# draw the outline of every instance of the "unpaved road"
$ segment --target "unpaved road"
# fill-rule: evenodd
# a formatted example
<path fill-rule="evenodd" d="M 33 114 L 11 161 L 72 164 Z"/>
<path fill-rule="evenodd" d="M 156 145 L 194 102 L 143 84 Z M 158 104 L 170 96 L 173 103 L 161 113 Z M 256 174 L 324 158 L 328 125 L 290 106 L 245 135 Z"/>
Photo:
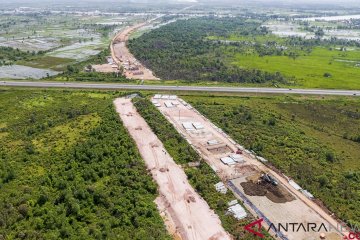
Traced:
<path fill-rule="evenodd" d="M 270 169 L 251 155 L 244 153 L 243 156 L 246 163 L 241 163 L 231 166 L 223 164 L 220 160 L 221 157 L 225 157 L 237 150 L 239 145 L 214 125 L 210 121 L 188 105 L 180 102 L 176 107 L 168 108 L 163 104 L 171 100 L 155 99 L 162 106 L 158 109 L 191 144 L 200 153 L 202 157 L 217 173 L 224 182 L 231 180 L 240 191 L 244 193 L 244 191 L 240 184 L 246 180 L 245 178 L 253 174 L 246 170 L 241 172 L 237 171 L 237 167 L 247 167 L 244 169 L 253 169 L 259 172 L 268 172 L 279 180 L 279 184 L 293 196 L 293 199 L 283 203 L 276 203 L 270 200 L 265 196 L 250 196 L 245 194 L 250 201 L 274 224 L 283 223 L 316 223 L 319 227 L 323 222 L 327 226 L 331 225 L 333 229 L 327 233 L 327 239 L 342 239 L 340 234 L 334 230 L 339 223 L 311 200 L 305 197 L 303 194 L 291 187 L 286 179 Z M 300 240 L 319 239 L 319 232 L 306 232 L 302 231 L 294 232 L 289 231 L 283 234 L 290 240 Z M 214 139 L 223 144 L 227 145 L 229 149 L 227 153 L 222 152 L 216 153 L 208 151 L 207 141 Z M 204 126 L 203 130 L 186 131 L 182 125 L 184 122 L 198 122 Z M 254 213 L 250 207 L 249 212 Z"/>
<path fill-rule="evenodd" d="M 146 22 L 134 25 L 126 28 L 122 31 L 117 34 L 113 39 L 110 45 L 111 55 L 115 63 L 119 66 L 124 66 L 124 73 L 127 78 L 132 79 L 158 80 L 158 78 L 153 74 L 151 70 L 142 65 L 132 54 L 127 47 L 127 43 L 129 36 L 131 33 L 157 19 L 159 18 L 155 18 Z M 130 69 L 134 67 L 134 70 Z"/>
<path fill-rule="evenodd" d="M 160 211 L 165 213 L 165 220 L 168 230 L 173 234 L 174 238 L 178 238 L 186 240 L 200 240 L 204 239 L 219 240 L 224 240 L 231 239 L 227 232 L 224 230 L 218 217 L 209 207 L 207 203 L 198 195 L 188 182 L 187 178 L 183 170 L 174 161 L 164 148 L 163 144 L 151 130 L 147 123 L 137 112 L 130 99 L 119 98 L 114 101 L 117 111 L 125 126 L 134 140 L 145 163 L 152 176 L 159 186 L 160 197 L 156 201 L 158 207 Z"/>

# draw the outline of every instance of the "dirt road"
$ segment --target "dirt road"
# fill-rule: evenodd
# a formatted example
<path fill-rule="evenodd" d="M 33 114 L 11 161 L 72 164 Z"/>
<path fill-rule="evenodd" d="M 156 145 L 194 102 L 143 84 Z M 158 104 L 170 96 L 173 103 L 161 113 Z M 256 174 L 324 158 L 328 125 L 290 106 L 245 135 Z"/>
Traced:
<path fill-rule="evenodd" d="M 159 192 L 160 196 L 157 198 L 156 203 L 165 220 L 168 229 L 175 239 L 198 240 L 198 239 L 225 240 L 230 239 L 228 233 L 224 230 L 218 217 L 209 207 L 207 203 L 198 195 L 189 183 L 185 174 L 181 167 L 177 165 L 164 148 L 163 144 L 151 130 L 147 123 L 137 112 L 130 99 L 119 98 L 114 101 L 117 111 L 125 126 L 134 140 L 145 163 L 152 176 L 159 186 Z"/>
<path fill-rule="evenodd" d="M 126 28 L 122 31 L 117 34 L 113 39 L 110 45 L 111 55 L 114 61 L 118 66 L 122 66 L 124 69 L 124 73 L 127 78 L 132 79 L 138 79 L 155 80 L 159 79 L 152 73 L 152 71 L 148 69 L 139 62 L 130 52 L 126 45 L 129 37 L 131 33 L 144 26 L 157 19 L 156 18 L 149 21 L 131 26 Z"/>

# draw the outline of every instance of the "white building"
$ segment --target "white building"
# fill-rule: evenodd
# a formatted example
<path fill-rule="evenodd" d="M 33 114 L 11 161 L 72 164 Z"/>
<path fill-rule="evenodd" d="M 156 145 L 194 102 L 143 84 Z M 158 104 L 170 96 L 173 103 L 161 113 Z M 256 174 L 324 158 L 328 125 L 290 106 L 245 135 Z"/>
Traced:
<path fill-rule="evenodd" d="M 233 159 L 234 161 L 238 163 L 242 163 L 245 162 L 245 161 L 242 155 L 238 154 L 231 154 L 229 157 Z"/>
<path fill-rule="evenodd" d="M 233 165 L 237 163 L 230 157 L 224 157 L 220 159 L 224 164 L 229 165 Z"/>
<path fill-rule="evenodd" d="M 216 191 L 221 192 L 219 193 L 225 194 L 227 193 L 227 189 L 223 182 L 220 182 L 214 185 L 216 189 Z"/>

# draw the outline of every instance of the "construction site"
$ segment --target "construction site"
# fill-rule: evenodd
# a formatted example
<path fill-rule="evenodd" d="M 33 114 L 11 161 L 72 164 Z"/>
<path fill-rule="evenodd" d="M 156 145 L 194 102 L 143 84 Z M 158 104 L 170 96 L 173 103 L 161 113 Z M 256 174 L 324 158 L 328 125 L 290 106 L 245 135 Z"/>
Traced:
<path fill-rule="evenodd" d="M 127 46 L 127 42 L 131 33 L 157 19 L 156 18 L 146 22 L 127 27 L 122 31 L 117 34 L 113 39 L 110 45 L 111 55 L 113 61 L 113 65 L 117 66 L 119 70 L 121 69 L 125 77 L 130 79 L 153 80 L 159 79 L 153 74 L 151 70 L 142 65 L 130 52 Z"/>
<path fill-rule="evenodd" d="M 265 158 L 257 156 L 254 152 L 249 151 L 236 142 L 218 127 L 212 123 L 189 104 L 176 96 L 172 95 L 165 95 L 157 94 L 152 98 L 152 102 L 166 118 L 197 152 L 201 157 L 217 174 L 223 180 L 215 186 L 218 191 L 225 191 L 230 189 L 251 214 L 264 220 L 265 229 L 275 225 L 290 223 L 326 225 L 327 229 L 323 231 L 309 230 L 311 231 L 291 230 L 282 230 L 270 228 L 270 233 L 277 239 L 301 240 L 322 239 L 328 239 L 333 240 L 342 239 L 342 233 L 336 229 L 340 224 L 322 208 L 315 203 L 311 193 L 302 188 L 291 179 L 282 174 L 274 171 L 268 166 Z"/>
<path fill-rule="evenodd" d="M 130 26 L 128 26 L 121 31 L 115 35 L 110 44 L 110 48 L 111 56 L 106 57 L 107 63 L 101 64 L 92 65 L 90 69 L 84 69 L 87 71 L 92 71 L 106 73 L 112 73 L 123 74 L 126 78 L 130 79 L 151 80 L 156 80 L 160 79 L 153 74 L 151 70 L 142 65 L 130 52 L 127 46 L 127 42 L 131 34 L 137 30 L 149 24 L 157 19 L 162 15 L 158 17 L 148 21 Z"/>
<path fill-rule="evenodd" d="M 191 186 L 181 166 L 177 165 L 164 147 L 162 143 L 154 133 L 146 122 L 136 110 L 130 98 L 117 98 L 114 102 L 117 111 L 126 128 L 136 144 L 149 172 L 159 187 L 159 196 L 155 202 L 161 215 L 163 218 L 168 231 L 174 239 L 195 240 L 203 239 L 218 240 L 231 240 L 230 236 L 224 229 L 218 216 Z"/>

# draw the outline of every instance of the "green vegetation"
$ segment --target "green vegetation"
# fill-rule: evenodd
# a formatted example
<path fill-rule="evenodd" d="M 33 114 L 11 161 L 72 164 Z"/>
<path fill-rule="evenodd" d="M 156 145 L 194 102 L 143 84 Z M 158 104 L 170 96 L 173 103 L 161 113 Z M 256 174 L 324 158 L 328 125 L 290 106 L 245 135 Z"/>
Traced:
<path fill-rule="evenodd" d="M 14 49 L 10 47 L 0 47 L 0 66 L 12 65 L 15 64 L 27 66 L 36 68 L 49 69 L 60 71 L 64 70 L 69 63 L 74 63 L 74 60 L 72 59 L 53 57 L 45 55 L 45 51 L 34 52 L 26 51 L 22 51 L 18 49 Z"/>
<path fill-rule="evenodd" d="M 103 82 L 115 82 L 130 83 L 135 81 L 129 80 L 120 74 L 112 73 L 104 73 L 94 72 L 90 69 L 92 64 L 102 64 L 106 62 L 106 58 L 110 55 L 110 51 L 108 48 L 103 50 L 98 54 L 89 58 L 88 60 L 72 64 L 67 65 L 63 73 L 58 75 L 47 78 L 48 80 L 65 81 L 80 81 Z M 86 68 L 89 71 L 85 71 Z"/>
<path fill-rule="evenodd" d="M 360 79 L 360 69 L 358 65 L 360 61 L 360 50 L 348 51 L 342 51 L 330 48 L 322 47 L 316 47 L 308 54 L 303 54 L 291 59 L 287 56 L 265 56 L 237 54 L 234 55 L 234 59 L 232 63 L 240 67 L 253 68 L 265 70 L 271 72 L 280 72 L 286 77 L 294 79 L 294 83 L 303 87 L 310 88 L 359 89 L 360 85 L 358 79 Z"/>
<path fill-rule="evenodd" d="M 360 100 L 356 98 L 350 98 L 330 97 L 322 99 L 313 97 L 277 96 L 269 97 L 265 96 L 231 97 L 186 96 L 185 99 L 211 120 L 244 146 L 269 160 L 270 164 L 296 180 L 301 186 L 311 192 L 322 201 L 334 213 L 349 224 L 360 226 L 360 144 L 358 140 L 360 135 Z"/>
<path fill-rule="evenodd" d="M 251 240 L 255 237 L 244 230 L 244 226 L 253 220 L 253 217 L 248 216 L 245 220 L 238 221 L 230 215 L 226 215 L 227 203 L 236 198 L 230 191 L 225 195 L 218 193 L 213 185 L 221 181 L 211 168 L 204 162 L 190 145 L 186 141 L 167 120 L 155 107 L 148 99 L 135 99 L 134 101 L 137 109 L 142 116 L 147 122 L 154 132 L 162 142 L 169 153 L 173 158 L 177 164 L 181 164 L 185 171 L 192 185 L 202 197 L 206 200 L 210 207 L 212 209 L 217 213 L 221 220 L 224 228 L 237 239 L 246 239 Z M 199 167 L 193 168 L 188 166 L 187 163 L 201 160 Z M 267 232 L 263 231 L 263 232 L 267 237 L 264 239 L 272 239 Z"/>
<path fill-rule="evenodd" d="M 157 187 L 148 174 L 134 144 L 113 108 L 112 99 L 120 93 L 74 91 L 18 90 L 1 90 L 0 95 L 0 136 L 0 239 L 170 239 L 154 203 L 157 193 Z"/>
<path fill-rule="evenodd" d="M 36 55 L 34 52 L 32 53 L 20 51 L 19 49 L 14 49 L 10 47 L 1 47 L 0 45 L 0 66 L 7 65 L 11 65 L 15 63 L 16 61 L 21 60 L 27 60 Z"/>
<path fill-rule="evenodd" d="M 49 56 L 45 55 L 47 56 L 34 57 L 36 58 L 29 59 L 25 59 L 21 61 L 17 62 L 17 64 L 31 67 L 36 68 L 49 69 L 57 71 L 62 71 L 66 69 L 66 66 L 70 64 L 70 63 L 74 63 L 74 59 L 61 58 Z"/>
<path fill-rule="evenodd" d="M 228 47 L 217 41 L 205 41 L 205 38 L 212 35 L 227 36 L 229 32 L 236 31 L 240 31 L 244 33 L 264 34 L 262 30 L 258 30 L 259 24 L 251 21 L 248 22 L 240 18 L 226 18 L 222 19 L 212 18 L 199 18 L 201 19 L 181 20 L 144 34 L 140 37 L 129 41 L 128 45 L 132 53 L 145 65 L 154 71 L 154 73 L 164 79 L 185 79 L 191 81 L 203 80 L 229 82 L 259 83 L 272 82 L 285 82 L 284 78 L 278 73 L 273 73 L 265 72 L 253 69 L 244 69 L 229 65 L 225 63 L 223 53 Z"/>
<path fill-rule="evenodd" d="M 259 17 L 256 21 L 243 18 L 216 18 L 209 17 L 178 21 L 156 29 L 137 38 L 129 41 L 129 48 L 140 61 L 163 79 L 170 79 L 186 80 L 190 82 L 203 81 L 216 81 L 220 82 L 261 84 L 265 86 L 283 86 L 317 88 L 360 89 L 360 74 L 360 44 L 354 41 L 340 40 L 333 38 L 328 40 L 319 38 L 307 40 L 299 37 L 293 37 L 281 38 L 271 34 L 267 28 L 262 26 L 268 19 Z"/>

